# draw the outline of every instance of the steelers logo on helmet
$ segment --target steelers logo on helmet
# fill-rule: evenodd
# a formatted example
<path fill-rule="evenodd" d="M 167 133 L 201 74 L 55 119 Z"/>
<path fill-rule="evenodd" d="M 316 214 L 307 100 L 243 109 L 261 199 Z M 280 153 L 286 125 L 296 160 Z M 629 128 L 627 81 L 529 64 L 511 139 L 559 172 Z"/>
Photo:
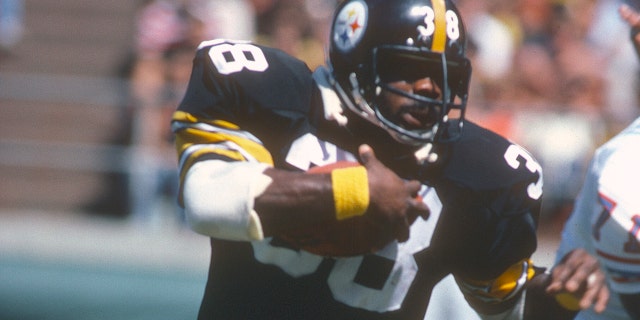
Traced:
<path fill-rule="evenodd" d="M 367 25 L 367 9 L 365 3 L 359 1 L 355 1 L 344 6 L 337 16 L 333 30 L 334 30 L 334 42 L 339 50 L 346 52 L 352 50 L 358 43 L 361 40 Z"/>

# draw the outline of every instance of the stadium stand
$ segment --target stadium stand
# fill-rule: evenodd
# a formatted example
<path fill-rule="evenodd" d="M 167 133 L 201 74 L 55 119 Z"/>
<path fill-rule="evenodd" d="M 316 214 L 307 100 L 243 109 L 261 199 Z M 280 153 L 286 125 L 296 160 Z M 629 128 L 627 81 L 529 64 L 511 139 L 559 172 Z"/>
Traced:
<path fill-rule="evenodd" d="M 83 205 L 83 201 L 105 191 L 103 180 L 105 173 L 116 173 L 122 171 L 126 148 L 112 145 L 113 134 L 119 129 L 126 97 L 123 93 L 126 85 L 117 74 L 117 70 L 125 61 L 130 45 L 135 1 L 60 0 L 54 1 L 25 0 L 25 33 L 8 58 L 0 59 L 0 177 L 0 206 L 69 210 Z"/>

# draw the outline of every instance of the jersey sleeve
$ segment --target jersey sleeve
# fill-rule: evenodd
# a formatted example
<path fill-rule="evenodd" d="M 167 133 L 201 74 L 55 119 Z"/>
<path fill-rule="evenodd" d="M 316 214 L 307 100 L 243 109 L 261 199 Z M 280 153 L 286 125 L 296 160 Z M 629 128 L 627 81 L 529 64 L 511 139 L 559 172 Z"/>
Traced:
<path fill-rule="evenodd" d="M 459 246 L 467 253 L 460 256 L 468 257 L 466 263 L 462 263 L 461 273 L 471 278 L 488 279 L 496 277 L 513 264 L 528 258 L 536 248 L 536 232 L 542 200 L 543 179 L 541 166 L 533 156 L 524 148 L 494 133 L 466 122 L 463 139 L 457 143 L 452 153 L 449 165 L 444 170 L 450 185 L 446 197 L 457 217 L 456 221 L 462 229 L 468 242 Z"/>
<path fill-rule="evenodd" d="M 474 215 L 461 225 L 465 231 L 463 248 L 459 249 L 459 265 L 455 268 L 454 275 L 466 299 L 475 310 L 484 314 L 494 314 L 502 312 L 511 307 L 517 302 L 527 283 L 535 274 L 533 262 L 530 258 L 536 247 L 537 214 L 539 209 L 539 200 L 524 199 L 527 195 L 525 186 L 513 186 L 515 188 L 493 191 L 500 195 L 493 199 L 490 194 L 483 195 L 488 202 L 483 206 L 481 200 L 478 207 L 469 207 L 468 215 Z"/>
<path fill-rule="evenodd" d="M 588 169 L 581 189 L 574 203 L 572 213 L 564 224 L 561 235 L 561 241 L 556 251 L 555 264 L 557 264 L 570 252 L 577 248 L 582 248 L 588 251 L 591 255 L 596 255 L 592 239 L 592 227 L 591 222 L 592 218 L 602 212 L 602 208 L 598 203 L 598 190 L 597 182 L 599 174 L 599 165 L 596 158 L 592 159 Z"/>
<path fill-rule="evenodd" d="M 181 187 L 188 170 L 198 161 L 211 160 L 255 162 L 273 166 L 280 156 L 279 151 L 307 126 L 307 117 L 315 88 L 310 71 L 304 63 L 278 50 L 244 42 L 230 42 L 223 40 L 202 42 L 195 56 L 191 76 L 185 95 L 172 119 L 172 128 L 176 138 L 176 147 L 178 152 Z"/>
<path fill-rule="evenodd" d="M 444 230 L 456 230 L 460 237 L 455 244 L 450 246 L 456 253 L 454 275 L 467 299 L 477 311 L 487 314 L 494 314 L 503 311 L 517 301 L 527 282 L 534 274 L 533 263 L 530 258 L 537 245 L 536 232 L 542 198 L 542 168 L 533 156 L 524 148 L 498 135 L 467 122 L 462 139 L 456 143 L 445 171 L 449 185 L 445 189 L 444 196 L 455 219 L 450 219 L 450 225 Z"/>

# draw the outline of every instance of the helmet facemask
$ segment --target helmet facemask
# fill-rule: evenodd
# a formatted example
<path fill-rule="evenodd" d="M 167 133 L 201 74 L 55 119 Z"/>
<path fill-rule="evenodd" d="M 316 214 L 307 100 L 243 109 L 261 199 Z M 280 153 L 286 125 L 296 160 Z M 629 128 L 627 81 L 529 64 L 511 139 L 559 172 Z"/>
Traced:
<path fill-rule="evenodd" d="M 384 130 L 401 143 L 422 148 L 435 144 L 452 141 L 460 137 L 467 99 L 471 65 L 465 55 L 466 43 L 466 32 L 460 15 L 452 0 L 404 0 L 384 1 L 376 0 L 345 0 L 338 8 L 333 20 L 329 58 L 333 84 L 344 105 L 361 117 Z M 429 81 L 439 87 L 433 91 Z"/>
<path fill-rule="evenodd" d="M 460 134 L 467 98 L 467 91 L 470 72 L 470 65 L 467 59 L 448 59 L 444 53 L 439 53 L 416 47 L 392 45 L 383 45 L 373 49 L 369 66 L 364 65 L 349 75 L 350 93 L 354 103 L 347 103 L 350 109 L 376 125 L 386 130 L 397 140 L 405 144 L 418 145 L 433 142 L 445 142 L 457 139 Z M 389 84 L 398 81 L 412 82 L 424 78 L 431 78 L 440 89 L 440 97 L 431 97 L 397 89 Z M 386 97 L 395 95 L 411 102 L 410 105 L 403 106 L 401 111 L 393 114 L 387 106 Z M 408 112 L 420 118 L 422 124 L 419 128 L 404 124 L 399 117 L 401 112 Z M 450 116 L 458 118 L 455 126 L 449 126 Z"/>

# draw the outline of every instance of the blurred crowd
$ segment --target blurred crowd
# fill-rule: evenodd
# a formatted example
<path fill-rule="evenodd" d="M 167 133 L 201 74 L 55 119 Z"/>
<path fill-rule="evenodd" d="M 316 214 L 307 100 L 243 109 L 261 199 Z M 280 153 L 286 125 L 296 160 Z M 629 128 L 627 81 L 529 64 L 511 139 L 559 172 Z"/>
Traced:
<path fill-rule="evenodd" d="M 618 15 L 619 0 L 455 0 L 466 22 L 474 75 L 470 95 L 467 118 L 493 130 L 527 147 L 542 163 L 545 174 L 545 198 L 544 219 L 565 218 L 581 183 L 588 160 L 595 147 L 617 132 L 640 114 L 638 103 L 638 67 L 629 38 L 629 28 Z M 130 81 L 131 102 L 126 123 L 133 152 L 128 182 L 127 213 L 137 221 L 153 221 L 157 206 L 170 210 L 169 216 L 181 217 L 175 201 L 177 184 L 176 159 L 169 125 L 171 116 L 184 91 L 190 73 L 193 54 L 200 41 L 217 38 L 253 41 L 279 48 L 305 61 L 312 70 L 325 62 L 332 12 L 340 0 L 142 0 L 137 9 L 131 59 L 123 75 Z"/>
<path fill-rule="evenodd" d="M 638 64 L 629 40 L 629 28 L 619 16 L 617 10 L 622 1 L 614 0 L 457 0 L 471 38 L 474 75 L 470 97 L 469 118 L 474 120 L 526 146 L 541 162 L 545 176 L 543 218 L 564 219 L 581 184 L 586 166 L 595 147 L 626 126 L 640 114 L 638 103 Z"/>

